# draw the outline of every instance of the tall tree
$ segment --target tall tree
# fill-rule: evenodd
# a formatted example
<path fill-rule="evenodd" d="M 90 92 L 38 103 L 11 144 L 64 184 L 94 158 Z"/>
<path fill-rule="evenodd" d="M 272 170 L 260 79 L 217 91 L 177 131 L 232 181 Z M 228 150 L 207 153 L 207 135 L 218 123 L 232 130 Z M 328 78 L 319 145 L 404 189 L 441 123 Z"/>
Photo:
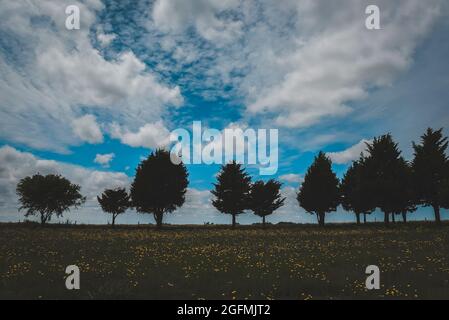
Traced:
<path fill-rule="evenodd" d="M 114 189 L 107 189 L 103 192 L 101 196 L 97 196 L 97 199 L 102 208 L 102 210 L 108 213 L 112 214 L 112 227 L 116 226 L 115 225 L 115 221 L 117 216 L 124 213 L 128 209 L 130 208 L 131 204 L 130 197 L 124 188 L 118 188 Z"/>
<path fill-rule="evenodd" d="M 321 151 L 315 158 L 314 162 L 308 169 L 297 197 L 300 206 L 311 214 L 316 214 L 319 226 L 325 226 L 325 213 L 336 211 L 337 207 L 340 203 L 339 185 L 339 181 L 336 175 L 332 170 L 332 161 Z"/>
<path fill-rule="evenodd" d="M 21 179 L 17 186 L 16 190 L 21 206 L 19 210 L 26 209 L 26 217 L 40 214 L 40 220 L 42 225 L 51 220 L 53 213 L 60 217 L 65 211 L 69 211 L 71 207 L 77 207 L 81 205 L 85 202 L 86 198 L 80 194 L 80 186 L 73 184 L 67 179 L 59 175 L 50 174 L 45 176 L 38 174 Z"/>
<path fill-rule="evenodd" d="M 403 191 L 401 188 L 401 182 L 402 168 L 405 161 L 402 157 L 397 145 L 393 140 L 391 135 L 387 134 L 374 139 L 372 143 L 368 145 L 368 155 L 365 162 L 366 168 L 365 182 L 368 188 L 373 206 L 381 209 L 384 213 L 384 220 L 387 225 L 390 221 L 390 215 L 396 213 L 398 199 Z"/>
<path fill-rule="evenodd" d="M 251 179 L 242 166 L 234 161 L 223 166 L 217 176 L 217 183 L 214 184 L 214 188 L 211 192 L 215 197 L 212 201 L 213 206 L 222 213 L 232 215 L 232 227 L 235 227 L 236 223 L 236 216 L 243 213 L 245 210 L 249 209 L 249 198 L 251 185 Z"/>
<path fill-rule="evenodd" d="M 359 160 L 354 161 L 345 174 L 342 180 L 341 187 L 341 199 L 342 205 L 345 210 L 354 212 L 356 216 L 356 220 L 357 224 L 360 224 L 360 216 L 364 214 L 364 221 L 366 224 L 366 215 L 371 214 L 374 210 L 368 189 L 364 179 L 366 167 L 365 164 L 365 160 L 362 155 Z"/>
<path fill-rule="evenodd" d="M 441 221 L 440 208 L 448 208 L 448 200 L 445 194 L 445 188 L 446 184 L 449 179 L 449 169 L 448 158 L 446 154 L 448 143 L 448 137 L 443 137 L 442 130 L 444 129 L 435 130 L 428 128 L 426 132 L 421 137 L 421 143 L 417 144 L 413 142 L 414 156 L 412 163 L 412 168 L 414 184 L 419 205 L 430 206 L 434 209 L 435 220 L 438 225 Z"/>
<path fill-rule="evenodd" d="M 148 158 L 140 163 L 137 168 L 135 177 L 131 187 L 131 197 L 133 205 L 139 213 L 144 213 L 153 214 L 157 227 L 161 229 L 164 214 L 172 212 L 183 205 L 185 201 L 185 195 L 188 184 L 188 175 L 186 167 L 182 162 L 176 163 L 172 162 L 171 157 L 169 152 L 161 149 L 150 154 Z"/>
<path fill-rule="evenodd" d="M 258 216 L 262 217 L 263 227 L 265 227 L 266 221 L 266 216 L 270 215 L 284 204 L 285 198 L 281 197 L 280 189 L 282 185 L 281 183 L 272 179 L 265 183 L 266 182 L 261 181 L 257 181 L 251 185 L 250 198 L 250 209 Z"/>

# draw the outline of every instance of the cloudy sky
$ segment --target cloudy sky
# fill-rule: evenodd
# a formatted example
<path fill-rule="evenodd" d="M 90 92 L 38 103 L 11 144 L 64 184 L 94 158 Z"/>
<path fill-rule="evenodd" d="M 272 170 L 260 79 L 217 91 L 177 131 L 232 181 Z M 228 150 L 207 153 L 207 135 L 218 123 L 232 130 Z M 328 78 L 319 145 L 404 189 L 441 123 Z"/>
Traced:
<path fill-rule="evenodd" d="M 179 128 L 191 129 L 192 121 L 202 121 L 203 126 L 220 130 L 229 127 L 279 129 L 279 170 L 275 177 L 283 181 L 287 204 L 268 221 L 315 222 L 314 218 L 299 208 L 294 198 L 304 173 L 319 150 L 327 152 L 334 162 L 334 169 L 341 177 L 348 165 L 374 136 L 391 132 L 408 160 L 412 155 L 411 140 L 417 141 L 427 127 L 444 127 L 449 134 L 449 40 L 449 4 L 443 0 L 378 0 L 374 1 L 352 0 L 265 0 L 142 0 L 138 1 L 112 0 L 37 0 L 33 1 L 1 0 L 0 9 L 0 221 L 17 221 L 25 219 L 17 211 L 16 184 L 20 178 L 36 173 L 60 173 L 81 185 L 89 200 L 84 207 L 63 217 L 81 223 L 105 223 L 109 216 L 102 214 L 94 199 L 104 188 L 128 186 L 141 159 L 166 142 L 170 131 Z M 189 165 L 190 186 L 185 206 L 167 218 L 169 223 L 229 223 L 229 217 L 221 215 L 211 208 L 209 190 L 219 166 Z M 368 4 L 377 4 L 381 12 L 381 30 L 365 29 L 365 9 Z M 75 4 L 80 8 L 81 30 L 67 30 L 65 8 Z M 124 223 L 149 223 L 153 218 L 130 212 L 118 220 Z M 353 215 L 341 212 L 329 216 L 332 221 L 353 221 Z M 427 209 L 414 214 L 415 218 L 431 217 Z M 239 221 L 249 223 L 258 220 L 247 214 Z M 259 180 L 257 168 L 251 166 L 248 171 Z"/>

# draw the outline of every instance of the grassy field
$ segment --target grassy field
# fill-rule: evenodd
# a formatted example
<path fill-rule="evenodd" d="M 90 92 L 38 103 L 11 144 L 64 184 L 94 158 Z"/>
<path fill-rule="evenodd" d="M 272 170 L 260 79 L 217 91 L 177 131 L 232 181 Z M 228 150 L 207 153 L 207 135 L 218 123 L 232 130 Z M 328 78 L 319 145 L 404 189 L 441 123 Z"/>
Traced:
<path fill-rule="evenodd" d="M 430 298 L 449 299 L 449 223 L 439 227 L 423 223 L 412 223 L 405 225 L 397 224 L 387 228 L 382 225 L 361 226 L 345 225 L 328 226 L 323 230 L 313 226 L 272 226 L 264 230 L 259 227 L 240 227 L 235 230 L 219 226 L 171 227 L 158 231 L 150 227 L 118 227 L 114 230 L 107 227 L 84 226 L 59 226 L 45 227 L 23 224 L 0 224 L 0 298 L 63 299 L 120 298 L 167 299 L 337 299 L 362 298 L 425 299 Z M 365 289 L 365 267 L 372 264 L 379 266 L 381 273 L 381 290 L 369 291 Z M 81 269 L 81 290 L 68 291 L 65 287 L 65 267 L 74 264 Z"/>

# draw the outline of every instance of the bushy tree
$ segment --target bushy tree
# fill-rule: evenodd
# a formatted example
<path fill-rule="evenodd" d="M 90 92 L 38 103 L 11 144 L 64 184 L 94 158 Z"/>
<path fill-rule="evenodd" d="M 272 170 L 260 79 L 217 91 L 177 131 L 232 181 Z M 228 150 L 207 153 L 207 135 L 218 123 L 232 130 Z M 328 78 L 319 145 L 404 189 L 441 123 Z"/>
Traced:
<path fill-rule="evenodd" d="M 232 226 L 235 227 L 236 223 L 236 216 L 245 212 L 245 210 L 249 209 L 249 198 L 251 185 L 251 179 L 242 166 L 234 161 L 223 166 L 217 176 L 217 183 L 214 184 L 214 188 L 211 192 L 215 197 L 212 201 L 213 206 L 219 211 L 225 214 L 230 214 L 232 217 Z"/>
<path fill-rule="evenodd" d="M 384 213 L 384 220 L 387 225 L 390 220 L 390 215 L 397 212 L 398 204 L 398 199 L 403 191 L 402 186 L 402 171 L 405 161 L 402 157 L 397 145 L 389 134 L 375 138 L 367 147 L 368 155 L 365 160 L 366 169 L 365 182 L 368 188 L 373 206 L 381 209 Z"/>
<path fill-rule="evenodd" d="M 298 193 L 297 198 L 299 205 L 311 214 L 316 214 L 319 226 L 324 226 L 326 213 L 335 211 L 340 203 L 339 181 L 336 175 L 332 170 L 332 161 L 321 151 L 315 158 L 314 162 L 308 169 L 303 182 Z"/>
<path fill-rule="evenodd" d="M 266 216 L 270 215 L 284 204 L 285 198 L 281 197 L 280 189 L 282 185 L 281 183 L 272 179 L 266 182 L 261 181 L 257 181 L 251 185 L 250 198 L 250 209 L 258 216 L 262 217 L 263 226 L 265 227 L 266 220 Z"/>
<path fill-rule="evenodd" d="M 103 211 L 112 214 L 112 226 L 115 227 L 115 221 L 118 215 L 123 214 L 126 210 L 130 208 L 131 204 L 130 197 L 127 192 L 125 188 L 118 188 L 114 189 L 105 189 L 101 196 L 97 196 L 97 199 Z"/>
<path fill-rule="evenodd" d="M 163 219 L 164 214 L 172 212 L 183 205 L 185 201 L 185 195 L 188 184 L 188 174 L 185 166 L 181 161 L 179 164 L 173 163 L 169 152 L 164 150 L 155 150 L 147 159 L 142 161 L 137 167 L 135 177 L 131 187 L 131 197 L 133 206 L 139 212 L 153 214 L 156 224 L 158 228 L 162 227 Z"/>
<path fill-rule="evenodd" d="M 341 187 L 341 199 L 342 205 L 345 210 L 355 212 L 357 224 L 360 224 L 360 217 L 362 213 L 364 216 L 364 221 L 366 224 L 366 215 L 372 213 L 374 210 L 365 180 L 366 171 L 365 160 L 362 155 L 359 160 L 354 161 L 345 174 L 342 180 Z"/>
<path fill-rule="evenodd" d="M 440 208 L 449 208 L 449 200 L 446 192 L 447 186 L 447 181 L 449 181 L 449 168 L 448 159 L 446 152 L 448 145 L 448 141 L 447 137 L 443 137 L 442 130 L 434 130 L 430 128 L 422 135 L 420 144 L 413 143 L 414 154 L 414 158 L 412 162 L 412 171 L 415 190 L 418 204 L 433 207 L 436 223 L 441 223 Z"/>
<path fill-rule="evenodd" d="M 50 174 L 46 175 L 37 174 L 32 176 L 21 179 L 17 186 L 16 190 L 21 206 L 19 210 L 26 210 L 26 217 L 39 214 L 41 223 L 43 225 L 51 220 L 53 213 L 60 217 L 66 211 L 70 210 L 70 207 L 77 207 L 81 205 L 85 202 L 86 198 L 80 194 L 80 186 L 73 184 L 67 179 L 59 175 Z"/>

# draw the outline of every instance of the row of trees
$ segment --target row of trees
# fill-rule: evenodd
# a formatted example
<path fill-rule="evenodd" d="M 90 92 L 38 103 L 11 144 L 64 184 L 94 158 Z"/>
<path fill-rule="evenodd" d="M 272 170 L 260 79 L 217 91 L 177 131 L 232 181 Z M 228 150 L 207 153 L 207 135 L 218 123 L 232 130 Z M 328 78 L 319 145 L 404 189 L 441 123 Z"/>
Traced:
<path fill-rule="evenodd" d="M 298 204 L 308 212 L 316 215 L 319 225 L 324 225 L 326 213 L 335 211 L 340 204 L 345 210 L 354 212 L 359 224 L 361 214 L 365 217 L 377 208 L 381 209 L 385 214 L 385 223 L 399 215 L 406 221 L 407 213 L 415 211 L 419 205 L 430 206 L 434 209 L 436 222 L 441 222 L 440 208 L 449 208 L 449 162 L 446 152 L 448 145 L 447 138 L 442 136 L 442 129 L 436 131 L 429 129 L 421 138 L 420 144 L 413 143 L 414 159 L 409 163 L 402 157 L 397 145 L 389 134 L 376 138 L 367 145 L 367 153 L 352 163 L 341 182 L 332 170 L 331 160 L 322 152 L 318 154 L 306 174 L 297 196 Z M 134 207 L 138 212 L 152 214 L 158 227 L 162 226 L 164 215 L 175 210 L 184 204 L 188 183 L 188 174 L 184 163 L 174 164 L 168 151 L 157 150 L 139 164 L 129 195 L 124 188 L 107 189 L 97 199 L 103 210 L 111 214 L 114 226 L 117 216 Z M 232 162 L 223 166 L 217 176 L 217 180 L 211 192 L 213 196 L 212 204 L 219 211 L 232 216 L 232 226 L 236 226 L 236 216 L 250 210 L 261 217 L 264 225 L 266 217 L 282 206 L 285 200 L 281 195 L 281 183 L 275 180 L 251 182 L 251 178 L 239 163 Z M 53 214 L 60 216 L 71 207 L 78 207 L 87 200 L 80 193 L 80 187 L 57 175 L 42 176 L 38 174 L 21 180 L 17 187 L 21 209 L 27 209 L 26 216 L 40 214 L 42 224 L 48 222 Z"/>
<path fill-rule="evenodd" d="M 411 162 L 407 162 L 402 156 L 397 145 L 389 134 L 375 138 L 372 143 L 367 143 L 367 154 L 354 161 L 340 182 L 332 169 L 332 164 L 330 160 L 324 153 L 320 152 L 312 165 L 308 170 L 297 197 L 300 206 L 310 213 L 316 215 L 320 225 L 324 225 L 326 213 L 335 211 L 340 203 L 345 210 L 354 212 L 358 223 L 360 223 L 360 216 L 364 215 L 366 223 L 366 215 L 371 213 L 378 207 L 384 214 L 384 220 L 387 225 L 390 221 L 390 217 L 395 222 L 395 215 L 401 215 L 407 222 L 407 213 L 414 212 L 418 206 L 431 206 L 434 211 L 436 223 L 441 223 L 440 208 L 449 208 L 449 162 L 446 153 L 448 145 L 447 137 L 443 137 L 442 129 L 436 130 L 428 129 L 422 137 L 419 144 L 413 143 L 414 157 Z"/>

